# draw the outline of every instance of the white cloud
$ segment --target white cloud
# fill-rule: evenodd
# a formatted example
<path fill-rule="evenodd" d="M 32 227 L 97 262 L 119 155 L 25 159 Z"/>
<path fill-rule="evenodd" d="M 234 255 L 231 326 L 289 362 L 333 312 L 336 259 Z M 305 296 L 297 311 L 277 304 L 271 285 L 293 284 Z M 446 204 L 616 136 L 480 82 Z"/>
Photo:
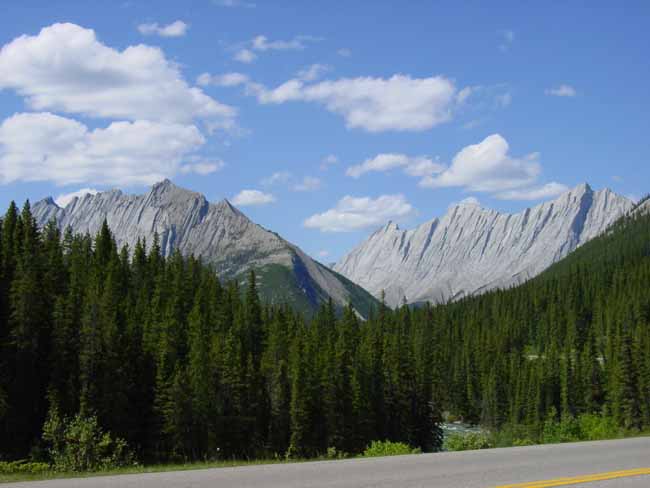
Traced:
<path fill-rule="evenodd" d="M 414 209 L 400 193 L 396 195 L 383 195 L 375 199 L 368 197 L 359 197 L 345 196 L 337 203 L 336 207 L 319 214 L 313 215 L 304 221 L 304 227 L 318 229 L 324 232 L 347 232 L 383 224 L 386 220 L 404 218 L 414 214 Z"/>
<path fill-rule="evenodd" d="M 458 205 L 467 205 L 480 206 L 480 201 L 475 197 L 468 197 L 458 202 Z"/>
<path fill-rule="evenodd" d="M 344 57 L 349 57 L 352 55 L 352 51 L 348 48 L 342 48 L 337 51 L 337 53 L 338 55 Z"/>
<path fill-rule="evenodd" d="M 61 194 L 56 197 L 55 202 L 59 207 L 64 208 L 71 202 L 76 198 L 81 198 L 88 194 L 93 195 L 97 194 L 99 191 L 93 188 L 84 188 L 77 191 L 65 194 Z"/>
<path fill-rule="evenodd" d="M 503 108 L 507 107 L 511 104 L 512 100 L 512 95 L 509 93 L 502 93 L 504 94 L 497 95 L 495 98 L 496 103 L 498 107 Z"/>
<path fill-rule="evenodd" d="M 534 184 L 541 171 L 538 153 L 532 153 L 520 158 L 513 158 L 508 154 L 509 146 L 506 140 L 498 134 L 494 134 L 487 137 L 480 143 L 467 146 L 460 151 L 454 158 L 450 167 L 437 176 L 426 176 L 419 184 L 424 187 L 434 188 L 441 187 L 463 187 L 471 191 L 493 192 L 510 190 L 527 186 Z"/>
<path fill-rule="evenodd" d="M 446 167 L 442 164 L 425 157 L 418 157 L 414 158 L 410 158 L 409 162 L 404 169 L 405 173 L 411 176 L 422 177 L 440 173 L 445 170 Z"/>
<path fill-rule="evenodd" d="M 235 53 L 234 58 L 237 61 L 248 64 L 253 62 L 257 57 L 255 53 L 248 49 L 244 48 L 239 50 Z"/>
<path fill-rule="evenodd" d="M 167 25 L 160 25 L 157 23 L 145 23 L 138 25 L 139 32 L 144 35 L 157 35 L 163 37 L 181 37 L 185 35 L 189 26 L 189 25 L 180 20 L 174 22 Z"/>
<path fill-rule="evenodd" d="M 25 98 L 27 105 L 34 110 L 51 110 L 85 115 L 92 117 L 134 120 L 142 119 L 170 123 L 188 123 L 198 118 L 223 127 L 233 126 L 236 110 L 213 99 L 198 88 L 189 86 L 183 78 L 177 64 L 168 60 L 159 48 L 143 45 L 130 46 L 120 52 L 99 42 L 93 30 L 67 23 L 50 25 L 34 36 L 23 35 L 4 45 L 0 51 L 0 89 L 12 89 Z"/>
<path fill-rule="evenodd" d="M 312 84 L 306 84 L 298 79 L 291 79 L 274 89 L 269 90 L 259 85 L 250 86 L 250 92 L 256 94 L 261 104 L 279 104 L 291 101 L 309 101 L 323 104 L 328 110 L 344 117 L 349 128 L 361 128 L 373 133 L 390 130 L 411 131 L 426 130 L 450 120 L 456 96 L 456 89 L 452 81 L 440 76 L 425 78 L 414 78 L 404 75 L 395 75 L 387 79 L 367 77 L 359 78 L 345 78 L 334 81 L 324 81 Z"/>
<path fill-rule="evenodd" d="M 509 47 L 515 40 L 515 35 L 514 31 L 506 29 L 499 31 L 500 37 L 501 35 L 502 41 L 499 45 L 499 49 L 503 52 L 508 51 Z"/>
<path fill-rule="evenodd" d="M 468 130 L 478 127 L 482 122 L 481 120 L 473 119 L 463 124 L 462 128 Z"/>
<path fill-rule="evenodd" d="M 280 171 L 272 174 L 271 176 L 264 178 L 260 181 L 261 185 L 268 187 L 275 185 L 287 185 L 292 191 L 303 192 L 307 192 L 316 190 L 320 187 L 322 183 L 320 179 L 315 177 L 306 176 L 301 180 L 296 181 L 292 173 L 288 171 Z"/>
<path fill-rule="evenodd" d="M 413 158 L 403 154 L 387 153 L 382 153 L 370 159 L 365 160 L 363 163 L 349 167 L 346 171 L 346 175 L 357 178 L 368 172 L 382 172 L 397 168 L 403 168 L 405 173 L 411 176 L 424 176 L 439 173 L 445 169 L 443 165 L 434 162 L 430 159 L 425 157 L 417 157 Z"/>
<path fill-rule="evenodd" d="M 324 73 L 328 72 L 331 68 L 327 65 L 317 63 L 309 66 L 299 71 L 296 75 L 298 78 L 304 81 L 313 81 L 321 77 Z"/>
<path fill-rule="evenodd" d="M 309 176 L 305 176 L 301 181 L 292 186 L 292 190 L 300 192 L 307 192 L 314 191 L 320 188 L 322 183 L 319 178 Z"/>
<path fill-rule="evenodd" d="M 545 94 L 548 95 L 562 97 L 574 97 L 578 94 L 574 87 L 566 84 L 563 84 L 557 87 L 545 90 Z"/>
<path fill-rule="evenodd" d="M 465 87 L 459 91 L 456 97 L 457 101 L 459 104 L 463 104 L 477 89 L 476 87 L 467 86 L 469 87 Z"/>
<path fill-rule="evenodd" d="M 306 47 L 306 41 L 310 41 L 321 40 L 312 36 L 297 36 L 292 39 L 287 41 L 280 40 L 270 41 L 265 35 L 257 35 L 251 42 L 252 49 L 257 51 L 282 50 L 304 50 Z"/>
<path fill-rule="evenodd" d="M 456 202 L 449 203 L 448 209 L 451 209 L 458 206 L 481 206 L 480 201 L 475 197 L 471 196 Z"/>
<path fill-rule="evenodd" d="M 225 167 L 225 163 L 221 160 L 214 161 L 202 161 L 194 163 L 189 163 L 185 164 L 180 168 L 180 172 L 185 174 L 190 173 L 195 173 L 201 175 L 207 175 L 219 171 Z"/>
<path fill-rule="evenodd" d="M 206 142 L 196 126 L 146 121 L 124 122 L 114 122 L 105 128 L 91 129 L 77 121 L 48 113 L 21 113 L 4 120 L 0 126 L 0 183 L 10 183 L 16 181 L 51 181 L 60 185 L 87 182 L 122 185 L 141 184 L 151 184 L 182 171 L 181 162 L 201 147 Z M 210 167 L 195 165 L 190 171 L 201 172 Z"/>
<path fill-rule="evenodd" d="M 569 190 L 568 186 L 555 182 L 551 182 L 542 186 L 520 189 L 516 189 L 498 193 L 494 197 L 504 200 L 538 200 L 550 198 L 557 196 Z"/>
<path fill-rule="evenodd" d="M 248 41 L 232 47 L 236 49 L 234 56 L 234 60 L 244 63 L 249 64 L 257 59 L 259 53 L 271 51 L 305 50 L 307 42 L 318 41 L 323 39 L 315 37 L 303 35 L 297 36 L 289 40 L 269 40 L 269 38 L 263 35 L 259 35 Z"/>
<path fill-rule="evenodd" d="M 323 158 L 320 165 L 320 169 L 323 171 L 327 170 L 329 167 L 335 165 L 339 163 L 339 160 L 337 156 L 333 154 L 330 154 Z"/>
<path fill-rule="evenodd" d="M 327 258 L 330 254 L 331 253 L 327 250 L 320 250 L 318 254 L 319 258 Z"/>
<path fill-rule="evenodd" d="M 233 197 L 232 202 L 234 205 L 241 206 L 257 206 L 264 205 L 275 202 L 276 200 L 274 196 L 270 194 L 257 190 L 245 189 L 247 190 L 243 190 Z"/>
<path fill-rule="evenodd" d="M 242 0 L 213 0 L 213 3 L 219 6 L 233 8 L 241 7 L 246 8 L 253 8 L 257 5 L 255 3 Z"/>
<path fill-rule="evenodd" d="M 271 186 L 277 184 L 286 184 L 291 180 L 292 176 L 291 172 L 285 171 L 274 172 L 271 176 L 262 179 L 260 183 L 265 186 Z"/>
<path fill-rule="evenodd" d="M 220 75 L 212 75 L 208 73 L 203 73 L 197 77 L 197 84 L 201 86 L 207 86 L 211 85 L 225 87 L 230 87 L 242 85 L 246 85 L 250 81 L 247 75 L 237 72 L 231 72 Z"/>

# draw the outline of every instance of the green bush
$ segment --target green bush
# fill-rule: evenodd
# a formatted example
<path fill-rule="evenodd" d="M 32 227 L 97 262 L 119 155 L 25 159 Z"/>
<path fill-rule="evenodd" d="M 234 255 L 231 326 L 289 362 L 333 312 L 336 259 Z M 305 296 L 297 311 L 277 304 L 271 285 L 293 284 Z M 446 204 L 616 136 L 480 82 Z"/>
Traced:
<path fill-rule="evenodd" d="M 328 447 L 326 454 L 326 458 L 329 459 L 343 459 L 347 457 L 347 455 L 345 452 L 337 450 L 336 447 Z"/>
<path fill-rule="evenodd" d="M 487 433 L 469 433 L 465 434 L 452 434 L 446 437 L 444 443 L 444 450 L 449 451 L 462 451 L 469 450 L 486 449 L 494 447 L 494 444 Z"/>
<path fill-rule="evenodd" d="M 554 443 L 569 442 L 585 440 L 601 440 L 619 437 L 621 433 L 613 418 L 594 414 L 582 414 L 576 418 L 571 416 L 565 416 L 558 422 L 554 417 L 554 410 L 552 409 L 543 426 L 541 441 L 543 443 Z"/>
<path fill-rule="evenodd" d="M 54 470 L 68 472 L 97 471 L 111 469 L 135 464 L 135 460 L 125 441 L 121 439 L 113 439 L 110 433 L 103 432 L 99 425 L 96 417 L 83 417 L 78 415 L 71 419 L 61 419 L 57 411 L 52 410 L 43 428 L 43 439 L 49 446 L 48 451 L 52 459 Z"/>
<path fill-rule="evenodd" d="M 612 417 L 608 417 L 591 414 L 583 414 L 578 418 L 581 434 L 581 438 L 585 440 L 604 440 L 619 437 L 621 432 L 615 421 Z"/>
<path fill-rule="evenodd" d="M 24 460 L 18 460 L 20 461 L 6 462 L 0 462 L 0 474 L 6 475 L 17 474 L 41 474 L 52 470 L 50 465 L 46 463 L 36 462 L 31 462 Z"/>
<path fill-rule="evenodd" d="M 413 448 L 407 444 L 399 442 L 393 442 L 386 440 L 384 441 L 373 441 L 365 450 L 362 455 L 364 457 L 393 456 L 397 455 L 418 454 L 422 451 L 416 448 Z"/>

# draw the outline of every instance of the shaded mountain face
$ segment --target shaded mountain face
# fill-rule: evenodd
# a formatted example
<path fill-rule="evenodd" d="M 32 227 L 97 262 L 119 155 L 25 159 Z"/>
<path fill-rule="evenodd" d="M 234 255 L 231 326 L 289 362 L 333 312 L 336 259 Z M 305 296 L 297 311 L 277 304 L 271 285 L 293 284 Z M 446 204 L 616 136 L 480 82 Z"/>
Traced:
<path fill-rule="evenodd" d="M 585 242 L 600 234 L 612 223 L 631 209 L 633 205 L 631 201 L 608 190 L 594 191 L 586 184 L 582 184 L 553 200 L 514 214 L 504 214 L 472 204 L 463 203 L 452 206 L 442 218 L 436 218 L 411 230 L 402 230 L 394 223 L 389 223 L 340 260 L 333 269 L 366 289 L 379 298 L 384 290 L 387 304 L 397 306 L 404 298 L 411 303 L 429 301 L 439 303 L 496 288 L 518 284 L 538 274 Z"/>
<path fill-rule="evenodd" d="M 371 295 L 353 283 L 312 259 L 299 249 L 276 234 L 254 223 L 225 199 L 213 205 L 203 195 L 178 187 L 167 180 L 155 185 L 145 195 L 128 195 L 116 190 L 75 198 L 64 208 L 58 207 L 50 197 L 37 203 L 31 209 L 40 227 L 54 219 L 62 230 L 69 227 L 76 233 L 97 234 L 105 218 L 120 246 L 126 245 L 133 249 L 139 237 L 150 245 L 158 233 L 163 254 L 168 257 L 176 248 L 184 255 L 200 256 L 205 263 L 211 264 L 222 279 L 245 279 L 251 267 L 258 271 L 260 293 L 264 299 L 274 303 L 288 303 L 309 313 L 331 297 L 338 308 L 351 303 L 362 316 L 366 316 L 370 307 L 375 301 Z"/>

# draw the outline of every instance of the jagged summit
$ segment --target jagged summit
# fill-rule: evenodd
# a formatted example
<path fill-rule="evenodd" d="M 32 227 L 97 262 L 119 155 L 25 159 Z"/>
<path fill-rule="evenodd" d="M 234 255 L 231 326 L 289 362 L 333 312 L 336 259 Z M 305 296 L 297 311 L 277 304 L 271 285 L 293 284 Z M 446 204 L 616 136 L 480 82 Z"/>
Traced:
<path fill-rule="evenodd" d="M 58 207 L 51 198 L 42 200 L 34 205 L 33 212 L 38 224 L 42 226 L 53 218 L 61 229 L 71 227 L 74 232 L 96 235 L 105 218 L 119 245 L 128 245 L 132 250 L 140 237 L 152 243 L 154 234 L 158 234 L 163 255 L 170 255 L 176 248 L 184 255 L 201 256 L 205 262 L 213 265 L 219 275 L 228 279 L 246 275 L 250 268 L 258 269 L 262 281 L 260 290 L 266 299 L 277 302 L 291 302 L 303 309 L 314 309 L 320 303 L 330 298 L 339 306 L 345 306 L 350 300 L 362 316 L 366 314 L 374 300 L 368 293 L 332 271 L 314 261 L 293 244 L 253 222 L 226 199 L 211 204 L 202 194 L 178 186 L 167 179 L 152 186 L 149 191 L 141 195 L 128 195 L 116 189 L 74 199 L 64 208 Z"/>
<path fill-rule="evenodd" d="M 585 182 L 552 200 L 513 214 L 502 213 L 469 202 L 452 205 L 444 216 L 430 220 L 413 229 L 401 230 L 395 226 L 387 225 L 374 232 L 367 240 L 340 260 L 333 268 L 378 297 L 384 289 L 389 305 L 398 305 L 405 296 L 409 302 L 433 301 L 442 302 L 499 287 L 504 287 L 519 283 L 536 275 L 580 245 L 602 233 L 610 224 L 632 208 L 632 202 L 608 189 L 595 191 Z"/>

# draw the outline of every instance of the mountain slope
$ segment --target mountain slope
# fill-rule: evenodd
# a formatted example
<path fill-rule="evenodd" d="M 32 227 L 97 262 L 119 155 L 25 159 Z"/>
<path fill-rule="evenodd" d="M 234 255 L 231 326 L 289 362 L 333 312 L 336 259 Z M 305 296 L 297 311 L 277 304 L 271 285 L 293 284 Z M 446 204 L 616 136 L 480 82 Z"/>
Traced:
<path fill-rule="evenodd" d="M 132 250 L 138 238 L 145 238 L 148 243 L 152 243 L 156 232 L 159 236 L 162 253 L 168 257 L 176 248 L 184 255 L 201 256 L 205 262 L 213 265 L 219 276 L 225 279 L 244 279 L 247 271 L 253 267 L 259 272 L 260 290 L 264 298 L 275 303 L 287 302 L 304 311 L 312 311 L 322 302 L 331 297 L 337 306 L 345 306 L 349 300 L 360 314 L 366 316 L 374 300 L 371 295 L 308 256 L 297 247 L 253 222 L 226 200 L 210 204 L 203 195 L 180 188 L 167 180 L 155 185 L 145 195 L 128 195 L 116 190 L 75 198 L 64 208 L 58 207 L 50 197 L 33 205 L 33 214 L 41 227 L 54 218 L 62 230 L 69 227 L 76 233 L 96 234 L 105 218 L 119 245 L 128 245 Z"/>
<path fill-rule="evenodd" d="M 520 283 L 536 275 L 606 229 L 609 225 L 632 208 L 632 202 L 608 190 L 594 191 L 585 183 L 552 200 L 516 214 L 504 214 L 472 204 L 461 203 L 451 207 L 444 217 L 431 220 L 412 230 L 402 230 L 395 224 L 390 222 L 338 262 L 333 269 L 366 289 L 378 297 L 385 291 L 387 304 L 395 306 L 405 297 L 411 303 L 427 301 L 442 302 L 496 288 Z"/>

